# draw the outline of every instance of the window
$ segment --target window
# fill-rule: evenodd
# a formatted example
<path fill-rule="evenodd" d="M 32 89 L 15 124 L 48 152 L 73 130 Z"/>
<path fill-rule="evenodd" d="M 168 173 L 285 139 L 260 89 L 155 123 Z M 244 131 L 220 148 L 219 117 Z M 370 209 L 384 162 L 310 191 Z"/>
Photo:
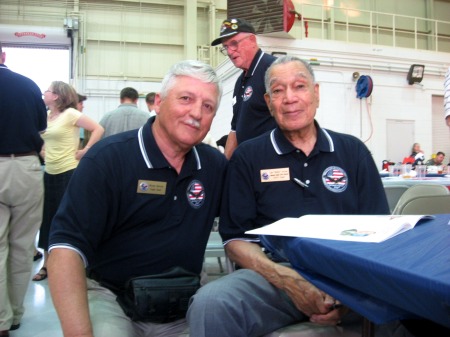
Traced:
<path fill-rule="evenodd" d="M 41 48 L 39 47 L 7 47 L 3 44 L 2 49 L 6 54 L 5 65 L 7 65 L 9 69 L 30 78 L 38 85 L 42 93 L 46 90 L 52 81 L 59 80 L 69 83 L 70 65 L 70 54 L 68 49 Z"/>

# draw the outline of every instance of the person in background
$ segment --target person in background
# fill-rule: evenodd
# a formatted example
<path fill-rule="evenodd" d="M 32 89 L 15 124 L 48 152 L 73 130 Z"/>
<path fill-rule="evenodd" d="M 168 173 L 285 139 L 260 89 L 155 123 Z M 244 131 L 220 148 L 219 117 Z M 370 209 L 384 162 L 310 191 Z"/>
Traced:
<path fill-rule="evenodd" d="M 444 107 L 445 119 L 448 126 L 450 127 L 450 67 L 449 67 L 446 73 L 444 83 Z"/>
<path fill-rule="evenodd" d="M 422 165 L 425 160 L 424 152 L 421 149 L 421 147 L 419 143 L 414 143 L 411 150 L 411 154 L 407 157 L 404 158 L 402 164 L 411 164 L 413 168 L 417 165 Z"/>
<path fill-rule="evenodd" d="M 211 146 L 219 150 L 219 149 L 216 142 L 210 132 L 209 134 L 209 131 L 205 137 L 202 142 Z"/>
<path fill-rule="evenodd" d="M 139 128 L 146 123 L 149 117 L 148 113 L 138 108 L 137 104 L 139 97 L 137 90 L 131 87 L 126 87 L 121 90 L 120 95 L 120 105 L 114 110 L 107 113 L 101 118 L 100 123 L 105 130 L 103 137 L 107 137 L 118 133 Z"/>
<path fill-rule="evenodd" d="M 310 283 L 288 265 L 278 263 L 262 250 L 259 236 L 245 234 L 246 231 L 264 226 L 286 217 L 299 217 L 306 214 L 389 214 L 389 209 L 381 179 L 371 154 L 363 142 L 355 137 L 321 128 L 315 119 L 316 111 L 319 105 L 319 85 L 315 80 L 313 70 L 307 62 L 293 56 L 281 56 L 268 68 L 265 79 L 266 92 L 265 100 L 278 125 L 277 129 L 239 145 L 230 160 L 224 186 L 219 228 L 228 257 L 241 268 L 202 287 L 192 298 L 187 316 L 192 336 L 249 337 L 263 336 L 287 325 L 307 320 L 324 325 L 336 325 L 342 320 L 348 309 L 344 307 L 335 308 L 333 304 L 340 303 Z"/>
<path fill-rule="evenodd" d="M 201 143 L 210 128 L 220 102 L 222 91 L 219 79 L 212 67 L 198 61 L 183 61 L 174 65 L 163 79 L 160 93 L 156 94 L 157 117 L 152 117 L 142 128 L 107 137 L 94 146 L 82 160 L 72 178 L 59 210 L 53 221 L 50 241 L 49 284 L 53 302 L 60 319 L 65 336 L 105 337 L 178 336 L 187 329 L 185 318 L 159 323 L 132 321 L 124 312 L 116 300 L 116 292 L 120 292 L 129 278 L 158 274 L 177 265 L 197 275 L 201 273 L 205 248 L 215 218 L 218 214 L 227 160 L 219 151 Z"/>
<path fill-rule="evenodd" d="M 419 143 L 414 143 L 412 147 L 411 153 L 410 156 L 411 157 L 415 159 L 417 159 L 420 155 L 420 157 L 424 157 L 424 153 L 421 149 L 421 147 Z"/>
<path fill-rule="evenodd" d="M 84 106 L 84 101 L 87 100 L 87 96 L 77 94 L 78 100 L 77 107 L 76 109 L 81 112 L 83 112 Z M 85 130 L 84 128 L 80 128 L 80 142 L 79 149 L 80 149 L 84 148 L 85 144 L 84 141 L 86 136 L 85 134 Z"/>
<path fill-rule="evenodd" d="M 275 59 L 274 56 L 264 53 L 258 46 L 254 28 L 250 23 L 245 20 L 237 18 L 231 18 L 223 21 L 221 28 L 220 36 L 211 43 L 212 46 L 222 44 L 220 51 L 231 60 L 235 67 L 242 69 L 242 73 L 237 80 L 235 86 L 233 94 L 233 117 L 231 123 L 231 130 L 227 138 L 227 142 L 225 148 L 225 156 L 229 159 L 237 146 L 244 141 L 255 137 L 275 128 L 276 124 L 267 107 L 264 100 L 264 75 L 267 69 Z"/>
<path fill-rule="evenodd" d="M 435 157 L 428 160 L 425 164 L 425 165 L 430 166 L 435 166 L 444 165 L 445 153 L 441 151 L 438 151 L 435 156 Z"/>
<path fill-rule="evenodd" d="M 85 129 L 81 127 L 79 128 L 80 140 L 79 147 L 78 149 L 80 150 L 84 148 L 88 142 L 90 137 L 90 132 L 85 130 Z M 78 101 L 76 108 L 79 112 L 83 112 L 84 106 L 84 101 L 87 100 L 87 96 L 81 95 L 77 93 Z M 37 261 L 43 257 L 43 254 L 36 248 L 35 247 L 35 252 L 34 254 L 33 261 Z M 45 164 L 42 157 L 41 158 L 41 164 Z"/>
<path fill-rule="evenodd" d="M 33 258 L 34 242 L 42 220 L 43 195 L 44 191 L 41 166 L 38 156 L 43 144 L 40 134 L 47 128 L 46 109 L 39 87 L 30 79 L 12 71 L 5 65 L 6 55 L 0 42 L 0 173 L 1 180 L 0 190 L 0 336 L 9 336 L 9 331 L 18 329 L 25 310 L 24 301 L 30 278 Z"/>
<path fill-rule="evenodd" d="M 86 153 L 101 137 L 104 131 L 98 123 L 76 109 L 78 101 L 77 93 L 73 87 L 63 81 L 53 81 L 50 86 L 44 93 L 44 101 L 49 109 L 47 120 L 48 127 L 42 135 L 45 143 L 41 154 L 45 161 L 44 185 L 45 189 L 43 218 L 39 235 L 38 247 L 44 250 L 44 262 L 37 274 L 33 277 L 33 281 L 41 281 L 47 278 L 48 240 L 50 225 L 59 205 L 68 183 L 79 161 Z M 79 130 L 80 126 L 91 132 L 90 140 L 83 149 L 79 149 Z"/>
<path fill-rule="evenodd" d="M 87 99 L 87 96 L 83 95 L 77 94 L 78 100 L 76 107 L 77 110 L 81 112 L 83 112 L 84 106 L 84 101 L 88 100 Z"/>
<path fill-rule="evenodd" d="M 155 106 L 155 97 L 156 93 L 155 92 L 151 92 L 147 94 L 145 98 L 146 104 L 150 113 L 150 117 L 154 116 L 156 115 Z"/>
<path fill-rule="evenodd" d="M 224 151 L 225 149 L 226 143 L 228 135 L 228 134 L 224 135 L 223 135 L 216 143 L 218 147 L 218 148 L 222 153 L 226 152 Z"/>

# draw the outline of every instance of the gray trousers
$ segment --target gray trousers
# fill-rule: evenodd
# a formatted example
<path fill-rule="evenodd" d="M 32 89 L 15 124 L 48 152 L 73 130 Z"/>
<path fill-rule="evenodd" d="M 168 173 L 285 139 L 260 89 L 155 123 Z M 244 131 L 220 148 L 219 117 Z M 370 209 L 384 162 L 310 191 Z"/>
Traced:
<path fill-rule="evenodd" d="M 284 292 L 273 286 L 259 274 L 247 269 L 241 269 L 203 286 L 191 299 L 187 317 L 191 337 L 259 337 L 269 335 L 276 330 L 300 322 L 309 321 L 309 318 L 298 310 L 290 299 Z M 323 327 L 321 334 L 317 329 L 301 333 L 302 336 L 360 336 L 363 318 L 355 312 L 351 312 L 342 318 L 342 325 Z M 399 322 L 395 321 L 387 324 L 376 326 L 375 337 L 412 337 Z"/>
<path fill-rule="evenodd" d="M 205 285 L 192 297 L 187 317 L 191 337 L 253 337 L 262 336 L 289 324 L 309 319 L 300 312 L 284 292 L 273 286 L 257 273 L 247 269 L 241 269 Z"/>
<path fill-rule="evenodd" d="M 23 303 L 31 277 L 35 238 L 42 220 L 43 192 L 43 174 L 39 160 L 37 156 L 25 156 L 21 157 L 0 157 L 0 164 L 0 330 L 9 330 L 11 325 L 20 323 L 25 310 Z"/>
<path fill-rule="evenodd" d="M 116 295 L 106 288 L 101 286 L 95 280 L 87 279 L 90 316 L 94 332 L 94 336 L 99 337 L 172 337 L 185 336 L 187 328 L 186 320 L 182 319 L 169 323 L 161 324 L 142 322 L 134 322 L 125 314 L 116 300 Z"/>

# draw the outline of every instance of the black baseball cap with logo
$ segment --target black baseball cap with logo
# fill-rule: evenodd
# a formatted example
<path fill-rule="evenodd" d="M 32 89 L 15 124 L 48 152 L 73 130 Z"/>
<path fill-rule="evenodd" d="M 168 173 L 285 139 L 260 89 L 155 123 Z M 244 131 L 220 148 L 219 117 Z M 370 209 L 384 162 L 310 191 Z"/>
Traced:
<path fill-rule="evenodd" d="M 243 19 L 234 18 L 224 20 L 221 26 L 220 37 L 219 37 L 212 41 L 211 46 L 214 46 L 222 43 L 222 39 L 231 37 L 239 33 L 244 32 L 256 34 L 254 27 L 247 21 Z"/>

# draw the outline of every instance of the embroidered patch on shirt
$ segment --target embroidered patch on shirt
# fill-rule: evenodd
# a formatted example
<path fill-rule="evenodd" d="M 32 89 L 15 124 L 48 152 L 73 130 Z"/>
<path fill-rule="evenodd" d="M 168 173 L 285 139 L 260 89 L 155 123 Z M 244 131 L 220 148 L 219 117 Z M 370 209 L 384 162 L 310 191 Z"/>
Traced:
<path fill-rule="evenodd" d="M 155 181 L 142 180 L 138 180 L 137 193 L 149 194 L 164 195 L 166 194 L 166 190 L 167 182 Z"/>
<path fill-rule="evenodd" d="M 335 166 L 331 166 L 324 170 L 322 176 L 322 180 L 325 187 L 329 190 L 333 192 L 338 193 L 345 191 L 348 185 L 348 177 L 346 173 L 342 168 Z"/>
<path fill-rule="evenodd" d="M 243 101 L 246 101 L 250 99 L 253 93 L 253 89 L 252 86 L 248 86 L 247 88 L 246 86 L 243 96 Z"/>
<path fill-rule="evenodd" d="M 189 185 L 186 191 L 186 193 L 187 199 L 190 205 L 194 208 L 199 208 L 203 205 L 205 198 L 205 190 L 203 185 L 200 181 L 196 180 L 193 180 Z"/>
<path fill-rule="evenodd" d="M 290 179 L 290 175 L 288 166 L 287 168 L 268 169 L 260 170 L 260 174 L 261 182 L 265 183 L 266 182 L 287 181 L 291 180 Z"/>

